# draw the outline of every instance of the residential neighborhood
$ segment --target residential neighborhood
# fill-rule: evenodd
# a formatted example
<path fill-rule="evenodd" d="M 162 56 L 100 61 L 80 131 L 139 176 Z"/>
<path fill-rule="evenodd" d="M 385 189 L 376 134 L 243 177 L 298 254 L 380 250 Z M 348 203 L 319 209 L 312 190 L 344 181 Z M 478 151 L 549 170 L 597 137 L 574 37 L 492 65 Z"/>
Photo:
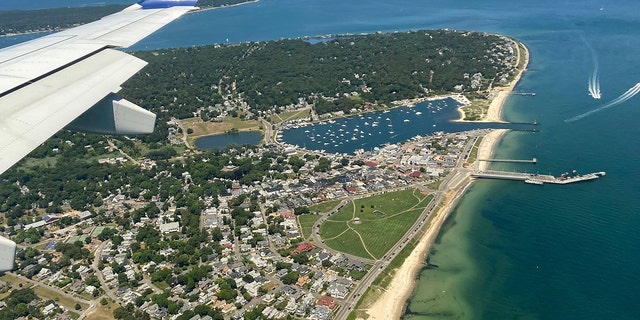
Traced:
<path fill-rule="evenodd" d="M 263 159 L 271 169 L 262 179 L 246 183 L 239 180 L 211 177 L 205 181 L 227 187 L 219 196 L 193 198 L 199 205 L 186 205 L 184 201 L 143 190 L 137 195 L 125 192 L 108 194 L 100 206 L 84 211 L 73 210 L 67 203 L 61 213 L 42 215 L 39 220 L 5 229 L 4 236 L 13 238 L 20 246 L 16 270 L 0 278 L 1 293 L 19 289 L 15 284 L 25 281 L 50 291 L 64 293 L 76 307 L 40 295 L 30 303 L 46 319 L 73 318 L 90 318 L 91 312 L 99 306 L 114 305 L 114 316 L 124 318 L 129 314 L 154 319 L 255 319 L 259 316 L 264 319 L 329 319 L 349 297 L 351 291 L 373 266 L 369 260 L 341 252 L 313 239 L 310 229 L 302 227 L 299 218 L 303 215 L 322 216 L 348 198 L 362 198 L 376 193 L 420 186 L 424 189 L 447 174 L 461 157 L 470 157 L 462 151 L 485 133 L 486 129 L 454 134 L 438 133 L 432 136 L 414 138 L 404 143 L 387 145 L 354 155 L 318 154 L 285 144 L 270 144 L 260 148 L 243 147 L 226 151 L 226 156 L 239 159 Z M 157 170 L 155 160 L 141 159 L 135 164 L 142 170 L 153 170 L 156 174 L 149 179 L 176 179 L 185 195 L 200 187 L 198 173 L 186 170 L 170 172 Z M 124 161 L 112 161 L 105 159 L 99 165 L 132 166 Z M 313 211 L 321 203 L 336 203 L 325 212 Z M 231 162 L 220 171 L 234 172 L 239 166 Z M 201 164 L 209 159 L 199 158 Z"/>

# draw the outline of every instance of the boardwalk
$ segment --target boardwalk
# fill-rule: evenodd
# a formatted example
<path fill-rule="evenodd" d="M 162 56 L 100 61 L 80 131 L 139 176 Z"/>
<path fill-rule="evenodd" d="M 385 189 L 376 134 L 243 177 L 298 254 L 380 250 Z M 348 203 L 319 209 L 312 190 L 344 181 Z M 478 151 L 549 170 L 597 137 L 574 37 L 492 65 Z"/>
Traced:
<path fill-rule="evenodd" d="M 537 162 L 537 158 L 533 158 L 529 160 L 530 159 L 477 159 L 478 161 L 493 162 L 501 162 L 520 163 L 531 163 L 536 164 Z"/>
<path fill-rule="evenodd" d="M 564 174 L 559 177 L 555 177 L 551 175 L 543 175 L 517 172 L 497 171 L 488 170 L 490 171 L 476 171 L 470 174 L 474 178 L 494 179 L 509 180 L 518 180 L 523 181 L 526 183 L 541 185 L 545 183 L 558 184 L 565 184 L 593 180 L 605 175 L 607 173 L 603 172 L 591 173 L 583 175 L 572 175 Z"/>

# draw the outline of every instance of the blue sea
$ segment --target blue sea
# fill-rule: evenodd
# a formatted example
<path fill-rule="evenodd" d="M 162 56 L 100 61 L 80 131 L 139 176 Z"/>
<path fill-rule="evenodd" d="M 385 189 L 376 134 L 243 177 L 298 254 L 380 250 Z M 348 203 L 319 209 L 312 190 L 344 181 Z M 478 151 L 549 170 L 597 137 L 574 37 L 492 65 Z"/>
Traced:
<path fill-rule="evenodd" d="M 134 50 L 180 47 L 213 43 L 230 43 L 331 34 L 442 28 L 498 32 L 525 42 L 531 53 L 529 68 L 515 90 L 537 93 L 535 97 L 510 96 L 503 113 L 508 120 L 522 122 L 540 121 L 539 133 L 515 132 L 508 134 L 498 146 L 495 156 L 501 158 L 538 158 L 537 166 L 495 164 L 496 169 L 531 170 L 557 175 L 575 169 L 579 172 L 607 171 L 607 175 L 597 181 L 563 186 L 538 186 L 506 181 L 477 181 L 459 203 L 440 234 L 430 259 L 439 268 L 422 271 L 406 312 L 406 319 L 639 319 L 640 313 L 637 300 L 640 295 L 640 173 L 640 98 L 636 85 L 640 80 L 640 1 L 547 0 L 531 1 L 485 0 L 392 0 L 262 0 L 258 3 L 194 13 L 184 17 L 135 46 Z M 600 93 L 602 99 L 593 99 L 589 88 Z M 582 114 L 588 115 L 573 122 L 566 121 Z M 606 106 L 596 113 L 586 113 Z M 418 123 L 414 116 L 409 124 Z"/>
<path fill-rule="evenodd" d="M 101 6 L 115 4 L 132 4 L 138 1 L 116 0 L 63 0 L 65 1 L 57 0 L 2 0 L 0 3 L 0 11 L 7 10 L 31 10 L 57 8 L 94 6 Z"/>

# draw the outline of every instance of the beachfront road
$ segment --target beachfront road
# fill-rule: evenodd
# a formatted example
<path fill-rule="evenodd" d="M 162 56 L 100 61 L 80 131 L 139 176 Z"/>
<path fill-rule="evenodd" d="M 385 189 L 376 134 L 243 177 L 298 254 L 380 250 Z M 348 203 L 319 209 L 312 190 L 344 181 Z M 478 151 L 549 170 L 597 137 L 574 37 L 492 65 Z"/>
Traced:
<path fill-rule="evenodd" d="M 460 155 L 455 167 L 450 174 L 445 177 L 437 192 L 433 193 L 434 197 L 411 228 L 405 234 L 388 252 L 383 258 L 375 261 L 370 270 L 361 280 L 346 298 L 344 302 L 336 314 L 334 319 L 341 320 L 346 319 L 362 296 L 371 285 L 376 278 L 385 270 L 389 263 L 395 258 L 408 242 L 410 239 L 414 238 L 427 221 L 430 216 L 440 204 L 442 202 L 447 191 L 454 190 L 462 191 L 469 182 L 470 172 L 464 166 L 470 151 L 477 139 L 469 139 Z"/>

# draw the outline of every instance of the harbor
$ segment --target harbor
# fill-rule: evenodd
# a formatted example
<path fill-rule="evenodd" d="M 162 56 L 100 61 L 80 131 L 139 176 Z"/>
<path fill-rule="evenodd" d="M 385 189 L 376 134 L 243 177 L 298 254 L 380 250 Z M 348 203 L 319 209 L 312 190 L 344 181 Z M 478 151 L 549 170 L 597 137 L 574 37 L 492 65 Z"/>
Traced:
<path fill-rule="evenodd" d="M 528 173 L 502 171 L 489 170 L 485 171 L 475 171 L 471 173 L 471 177 L 475 178 L 488 179 L 513 180 L 519 180 L 529 184 L 542 185 L 546 183 L 553 184 L 558 184 L 562 185 L 579 182 L 594 180 L 606 175 L 604 171 L 579 175 L 577 175 L 574 169 L 573 174 L 564 173 L 558 177 L 550 175 L 544 175 Z"/>

